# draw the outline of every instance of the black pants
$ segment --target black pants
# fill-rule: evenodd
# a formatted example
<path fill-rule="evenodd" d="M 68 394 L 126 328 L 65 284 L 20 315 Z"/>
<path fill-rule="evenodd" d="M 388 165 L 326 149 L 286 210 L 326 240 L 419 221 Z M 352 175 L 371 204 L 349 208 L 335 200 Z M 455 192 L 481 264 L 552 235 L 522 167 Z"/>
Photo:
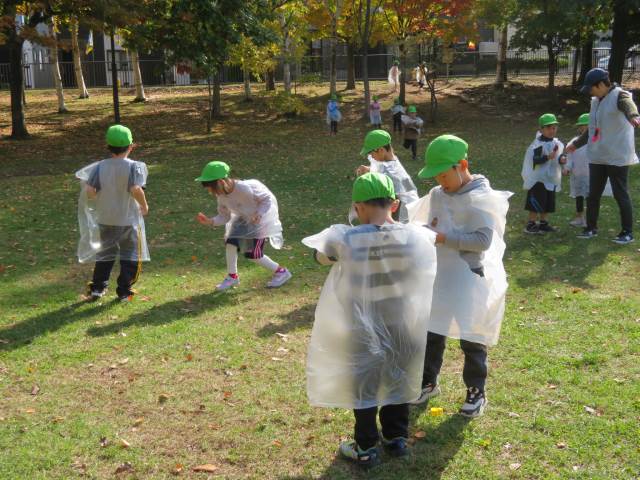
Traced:
<path fill-rule="evenodd" d="M 582 196 L 576 196 L 576 212 L 578 213 L 582 213 L 584 210 L 584 197 Z"/>
<path fill-rule="evenodd" d="M 612 187 L 613 195 L 618 205 L 620 213 L 622 230 L 631 233 L 633 229 L 633 216 L 631 199 L 628 192 L 628 166 L 619 167 L 615 166 L 595 164 L 589 164 L 589 188 L 590 192 L 587 201 L 587 227 L 590 229 L 596 229 L 599 215 L 600 203 L 601 197 L 606 185 L 607 179 L 609 179 Z"/>
<path fill-rule="evenodd" d="M 460 345 L 465 357 L 463 372 L 463 379 L 467 388 L 472 387 L 476 387 L 484 392 L 488 372 L 487 359 L 487 347 L 484 345 L 464 340 L 460 340 Z M 430 383 L 436 384 L 442 366 L 446 344 L 446 337 L 432 332 L 428 332 L 422 383 L 423 387 Z"/>
<path fill-rule="evenodd" d="M 403 145 L 406 149 L 410 148 L 412 153 L 412 157 L 415 161 L 417 154 L 417 139 L 405 139 Z"/>
<path fill-rule="evenodd" d="M 337 133 L 338 131 L 338 122 L 336 121 L 331 121 L 330 124 L 330 132 L 333 133 Z"/>
<path fill-rule="evenodd" d="M 110 276 L 116 257 L 120 256 L 120 274 L 117 280 L 118 287 L 116 291 L 119 296 L 132 295 L 131 287 L 137 282 L 141 269 L 141 264 L 138 251 L 139 245 L 137 229 L 131 226 L 120 226 L 100 225 L 100 236 L 104 247 L 96 256 L 96 260 L 90 289 L 98 291 L 102 291 L 107 288 Z"/>
<path fill-rule="evenodd" d="M 402 120 L 401 122 L 402 113 L 400 112 L 393 115 L 393 131 L 396 132 L 396 131 L 400 132 L 402 129 Z"/>
<path fill-rule="evenodd" d="M 378 430 L 376 420 L 379 411 L 380 423 L 382 427 L 382 435 L 388 440 L 398 437 L 408 438 L 409 408 L 408 404 L 400 404 L 396 405 L 387 405 L 380 408 L 376 407 L 354 410 L 355 422 L 355 427 L 354 438 L 357 444 L 361 449 L 365 450 L 375 446 L 378 440 Z"/>

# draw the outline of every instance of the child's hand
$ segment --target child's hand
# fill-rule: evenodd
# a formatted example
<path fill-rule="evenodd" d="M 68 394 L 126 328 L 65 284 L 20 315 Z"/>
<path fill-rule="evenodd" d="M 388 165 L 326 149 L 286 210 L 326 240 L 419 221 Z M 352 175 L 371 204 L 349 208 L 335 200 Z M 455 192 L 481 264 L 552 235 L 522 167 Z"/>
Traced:
<path fill-rule="evenodd" d="M 370 171 L 370 167 L 364 165 L 360 165 L 356 170 L 356 175 L 359 176 L 360 176 Z"/>
<path fill-rule="evenodd" d="M 438 223 L 438 218 L 436 217 L 435 216 L 431 222 L 431 226 L 432 228 L 436 228 Z"/>
<path fill-rule="evenodd" d="M 574 153 L 577 149 L 573 143 L 571 143 L 567 145 L 565 149 L 565 153 Z"/>
<path fill-rule="evenodd" d="M 570 171 L 569 169 L 565 168 L 563 168 L 562 173 L 563 175 L 568 176 L 569 176 L 571 172 Z"/>
<path fill-rule="evenodd" d="M 148 214 L 149 210 L 148 204 L 145 203 L 144 205 L 140 205 L 140 210 L 142 215 L 145 216 Z"/>
<path fill-rule="evenodd" d="M 446 235 L 444 233 L 440 232 L 436 232 L 436 242 L 435 240 L 436 245 L 445 243 L 446 239 Z"/>
<path fill-rule="evenodd" d="M 205 225 L 213 225 L 213 221 L 203 213 L 199 212 L 196 218 L 196 219 L 200 224 Z"/>
<path fill-rule="evenodd" d="M 255 224 L 259 224 L 261 220 L 261 215 L 257 214 L 250 219 L 251 223 Z"/>
<path fill-rule="evenodd" d="M 559 158 L 559 164 L 561 165 L 565 165 L 567 162 L 567 158 L 566 154 L 561 154 Z"/>
<path fill-rule="evenodd" d="M 635 117 L 631 119 L 630 122 L 634 128 L 636 128 L 640 126 L 640 117 Z"/>
<path fill-rule="evenodd" d="M 558 150 L 558 146 L 556 145 L 553 149 L 548 155 L 548 159 L 551 160 L 555 159 L 557 155 Z"/>

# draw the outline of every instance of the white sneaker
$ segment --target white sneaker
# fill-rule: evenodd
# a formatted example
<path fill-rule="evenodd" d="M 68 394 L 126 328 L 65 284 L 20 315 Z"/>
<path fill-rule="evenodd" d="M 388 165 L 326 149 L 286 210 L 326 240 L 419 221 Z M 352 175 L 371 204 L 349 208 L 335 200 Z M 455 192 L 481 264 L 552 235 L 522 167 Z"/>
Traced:
<path fill-rule="evenodd" d="M 441 392 L 439 385 L 430 383 L 422 388 L 420 396 L 416 399 L 408 403 L 415 405 L 421 404 L 425 402 L 431 398 L 438 396 Z"/>
<path fill-rule="evenodd" d="M 587 227 L 585 219 L 582 217 L 576 217 L 576 218 L 570 221 L 569 224 L 572 226 L 582 228 Z"/>
<path fill-rule="evenodd" d="M 293 277 L 289 270 L 285 268 L 285 269 L 279 272 L 276 271 L 273 275 L 271 280 L 266 284 L 267 288 L 277 288 L 281 286 Z"/>
<path fill-rule="evenodd" d="M 223 291 L 239 284 L 240 282 L 238 277 L 234 278 L 230 276 L 227 276 L 221 283 L 216 286 L 216 291 Z"/>

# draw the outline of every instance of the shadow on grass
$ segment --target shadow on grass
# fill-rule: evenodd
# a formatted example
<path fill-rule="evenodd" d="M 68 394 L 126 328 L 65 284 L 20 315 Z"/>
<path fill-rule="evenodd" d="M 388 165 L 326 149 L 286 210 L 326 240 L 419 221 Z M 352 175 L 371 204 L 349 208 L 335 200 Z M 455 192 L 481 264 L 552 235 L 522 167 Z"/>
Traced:
<path fill-rule="evenodd" d="M 198 315 L 208 310 L 226 305 L 239 303 L 240 297 L 230 292 L 214 292 L 160 304 L 141 312 L 133 314 L 123 321 L 98 327 L 94 326 L 87 330 L 87 334 L 91 336 L 96 337 L 114 334 L 132 326 L 141 327 L 162 325 L 176 321 L 184 317 Z"/>
<path fill-rule="evenodd" d="M 118 301 L 114 299 L 113 301 L 96 304 L 92 304 L 85 301 L 80 301 L 63 307 L 51 312 L 47 312 L 27 319 L 18 323 L 0 329 L 0 337 L 9 343 L 0 343 L 0 351 L 7 351 L 17 349 L 29 345 L 35 338 L 58 330 L 68 324 L 79 321 L 97 314 L 112 307 Z"/>
<path fill-rule="evenodd" d="M 258 331 L 257 335 L 262 338 L 271 336 L 277 333 L 287 333 L 298 329 L 310 327 L 313 323 L 314 319 L 316 304 L 309 304 L 303 306 L 284 315 L 280 315 L 280 318 L 286 319 L 284 323 L 277 323 L 270 322 Z"/>
<path fill-rule="evenodd" d="M 459 450 L 464 439 L 464 432 L 470 420 L 458 415 L 453 415 L 432 428 L 425 429 L 426 437 L 412 446 L 412 455 L 403 459 L 393 459 L 383 454 L 383 464 L 366 472 L 351 463 L 347 460 L 336 455 L 335 459 L 320 476 L 281 476 L 280 480 L 308 480 L 314 478 L 318 478 L 330 480 L 343 480 L 357 478 L 388 480 L 419 479 L 424 480 L 437 480 L 441 478 L 444 472 Z"/>

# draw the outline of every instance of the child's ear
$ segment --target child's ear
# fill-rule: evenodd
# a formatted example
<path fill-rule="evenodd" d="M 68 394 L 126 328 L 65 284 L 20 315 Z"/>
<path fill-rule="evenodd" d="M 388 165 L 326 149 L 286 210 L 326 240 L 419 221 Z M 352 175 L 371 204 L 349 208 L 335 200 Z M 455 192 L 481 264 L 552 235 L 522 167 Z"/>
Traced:
<path fill-rule="evenodd" d="M 463 159 L 461 160 L 460 160 L 459 164 L 462 169 L 468 169 L 468 161 L 467 159 Z"/>
<path fill-rule="evenodd" d="M 397 211 L 400 205 L 400 201 L 397 199 L 393 201 L 391 205 L 391 212 L 394 213 Z"/>

